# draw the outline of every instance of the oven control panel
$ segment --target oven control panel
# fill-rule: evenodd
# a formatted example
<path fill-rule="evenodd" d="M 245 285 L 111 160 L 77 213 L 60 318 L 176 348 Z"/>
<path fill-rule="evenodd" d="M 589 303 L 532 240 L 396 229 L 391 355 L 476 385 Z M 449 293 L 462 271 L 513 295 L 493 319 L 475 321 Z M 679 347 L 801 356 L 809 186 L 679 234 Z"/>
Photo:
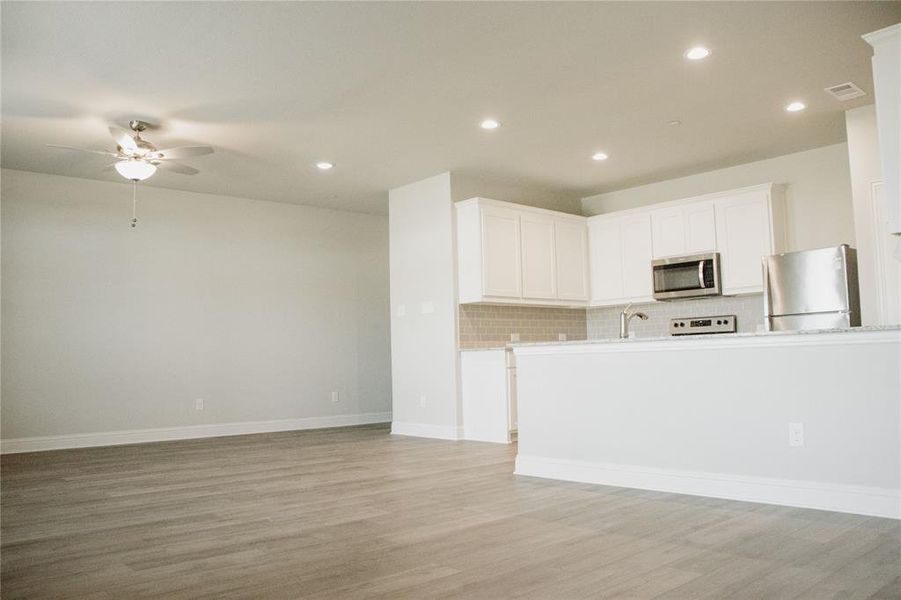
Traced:
<path fill-rule="evenodd" d="M 681 318 L 671 319 L 670 324 L 670 334 L 674 336 L 707 334 L 722 333 L 736 333 L 736 315 L 727 315 L 725 316 L 701 317 Z"/>

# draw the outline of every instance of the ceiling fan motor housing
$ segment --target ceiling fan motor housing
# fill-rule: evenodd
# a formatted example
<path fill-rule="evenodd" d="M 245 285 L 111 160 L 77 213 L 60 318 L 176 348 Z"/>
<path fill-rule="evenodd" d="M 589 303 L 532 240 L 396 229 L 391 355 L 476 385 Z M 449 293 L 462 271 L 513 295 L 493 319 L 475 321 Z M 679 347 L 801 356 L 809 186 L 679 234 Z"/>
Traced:
<path fill-rule="evenodd" d="M 131 120 L 129 123 L 129 127 L 134 131 L 139 133 L 144 131 L 150 127 L 150 124 L 144 121 L 140 120 Z"/>

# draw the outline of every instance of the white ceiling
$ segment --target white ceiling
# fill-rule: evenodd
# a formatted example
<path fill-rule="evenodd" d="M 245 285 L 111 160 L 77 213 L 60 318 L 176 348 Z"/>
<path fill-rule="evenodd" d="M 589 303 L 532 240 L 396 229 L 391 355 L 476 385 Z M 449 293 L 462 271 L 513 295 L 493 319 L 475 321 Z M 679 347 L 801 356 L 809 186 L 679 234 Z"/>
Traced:
<path fill-rule="evenodd" d="M 117 181 L 105 158 L 45 148 L 48 143 L 112 149 L 106 126 L 139 117 L 161 125 L 145 136 L 160 147 L 192 143 L 211 143 L 217 153 L 187 161 L 202 172 L 192 177 L 160 172 L 147 185 L 371 212 L 385 212 L 387 190 L 449 169 L 479 179 L 577 197 L 844 141 L 843 109 L 873 102 L 868 48 L 859 35 L 901 21 L 901 2 L 699 3 L 386 3 L 2 2 L 2 163 L 3 167 Z M 870 95 L 844 104 L 823 93 L 824 86 L 854 81 Z M 681 57 L 685 49 L 700 42 L 713 50 L 709 59 L 694 63 Z M 782 106 L 799 97 L 810 106 L 803 114 L 787 114 Z M 500 119 L 502 127 L 491 133 L 477 126 L 486 115 Z M 312 164 L 323 159 L 337 163 L 331 172 L 319 172 Z M 596 149 L 611 155 L 603 164 L 589 160 Z"/>

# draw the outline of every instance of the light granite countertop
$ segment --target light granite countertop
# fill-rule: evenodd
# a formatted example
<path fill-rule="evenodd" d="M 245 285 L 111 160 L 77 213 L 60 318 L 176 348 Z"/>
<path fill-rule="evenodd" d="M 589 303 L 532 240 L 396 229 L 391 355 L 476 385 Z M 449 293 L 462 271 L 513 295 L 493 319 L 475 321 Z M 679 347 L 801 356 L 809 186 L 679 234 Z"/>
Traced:
<path fill-rule="evenodd" d="M 769 332 L 765 331 L 721 334 L 707 334 L 684 336 L 665 336 L 635 337 L 626 339 L 616 338 L 609 338 L 582 340 L 538 342 L 521 342 L 508 344 L 506 347 L 516 348 L 542 346 L 565 346 L 595 344 L 627 344 L 647 342 L 704 340 L 719 339 L 752 338 L 778 336 L 813 335 L 820 334 L 833 334 L 838 333 L 851 335 L 872 332 L 895 331 L 901 331 L 901 325 L 885 325 L 881 326 L 864 326 L 852 328 L 838 328 Z M 499 347 L 494 350 L 504 349 Z"/>
<path fill-rule="evenodd" d="M 504 351 L 512 347 L 511 344 L 509 344 L 502 346 L 483 347 L 467 348 L 459 348 L 459 352 L 475 352 L 498 351 Z M 546 343 L 551 343 L 549 342 L 543 342 Z"/>
<path fill-rule="evenodd" d="M 871 332 L 894 331 L 901 331 L 901 324 L 897 325 L 865 326 L 850 328 L 839 328 L 768 332 L 764 331 L 721 334 L 707 334 L 684 336 L 657 336 L 635 337 L 626 339 L 616 338 L 603 338 L 583 340 L 552 341 L 536 342 L 513 342 L 500 346 L 468 348 L 458 348 L 462 352 L 480 352 L 501 351 L 524 347 L 547 346 L 567 346 L 593 344 L 626 344 L 646 342 L 681 341 L 720 339 L 751 338 L 777 336 L 809 335 L 838 333 L 845 334 L 857 334 Z"/>

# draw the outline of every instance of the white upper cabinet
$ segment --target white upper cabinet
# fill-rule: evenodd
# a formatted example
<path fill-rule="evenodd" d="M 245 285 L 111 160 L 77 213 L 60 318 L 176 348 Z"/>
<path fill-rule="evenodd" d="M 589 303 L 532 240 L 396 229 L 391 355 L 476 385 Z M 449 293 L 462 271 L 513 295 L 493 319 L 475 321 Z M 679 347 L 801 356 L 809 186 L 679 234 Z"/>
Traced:
<path fill-rule="evenodd" d="M 781 186 L 767 184 L 758 186 L 592 217 L 588 221 L 591 295 L 590 305 L 596 306 L 653 301 L 653 287 L 651 261 L 655 258 L 720 252 L 723 293 L 727 295 L 758 293 L 762 291 L 761 258 L 784 250 L 784 206 Z"/>
<path fill-rule="evenodd" d="M 459 303 L 492 303 L 558 306 L 584 306 L 588 301 L 586 221 L 584 217 L 480 198 L 474 198 L 456 204 Z"/>
<path fill-rule="evenodd" d="M 654 258 L 681 255 L 685 254 L 685 235 L 684 212 L 683 207 L 667 208 L 651 212 L 653 247 Z"/>
<path fill-rule="evenodd" d="M 684 214 L 686 254 L 696 254 L 715 251 L 717 244 L 714 202 L 699 202 L 686 205 Z"/>
<path fill-rule="evenodd" d="M 658 258 L 694 254 L 714 251 L 716 247 L 716 233 L 713 201 L 688 204 L 653 210 L 651 214 L 654 258 Z"/>
<path fill-rule="evenodd" d="M 508 297 L 520 297 L 522 289 L 520 271 L 521 257 L 520 234 L 520 216 L 517 212 L 494 207 L 484 207 L 481 215 L 483 254 L 482 258 L 483 272 L 483 292 L 485 296 Z"/>
<path fill-rule="evenodd" d="M 782 186 L 767 184 L 588 218 L 476 197 L 456 204 L 459 302 L 467 303 L 527 304 L 537 306 L 597 306 L 653 301 L 652 259 L 656 258 L 717 252 L 721 254 L 721 273 L 724 295 L 762 293 L 761 258 L 785 250 L 785 222 Z"/>
<path fill-rule="evenodd" d="M 555 299 L 557 294 L 556 258 L 555 237 L 555 220 L 544 215 L 530 214 L 526 213 L 520 216 L 521 232 L 522 272 L 522 296 L 527 298 L 546 299 Z"/>
<path fill-rule="evenodd" d="M 631 301 L 648 301 L 652 299 L 653 289 L 651 264 L 653 258 L 651 220 L 648 215 L 635 215 L 622 218 L 621 225 L 622 236 L 623 276 L 623 289 L 625 297 Z"/>
<path fill-rule="evenodd" d="M 623 285 L 623 276 L 622 239 L 621 220 L 616 218 L 607 218 L 595 217 L 588 220 L 589 244 L 590 282 L 591 290 L 590 305 L 595 306 L 614 303 L 625 297 Z"/>
<path fill-rule="evenodd" d="M 779 188 L 767 186 L 767 188 L 736 192 L 716 199 L 715 204 L 718 250 L 721 255 L 721 269 L 724 294 L 731 295 L 762 292 L 762 257 L 784 250 L 784 206 Z"/>
<path fill-rule="evenodd" d="M 588 222 L 591 295 L 590 306 L 599 306 L 652 300 L 651 262 L 653 257 L 652 246 L 652 225 L 650 212 L 624 215 L 603 215 L 590 218 Z"/>
<path fill-rule="evenodd" d="M 566 300 L 587 301 L 589 293 L 588 274 L 588 253 L 587 230 L 585 223 L 556 220 L 555 224 L 557 297 Z"/>

